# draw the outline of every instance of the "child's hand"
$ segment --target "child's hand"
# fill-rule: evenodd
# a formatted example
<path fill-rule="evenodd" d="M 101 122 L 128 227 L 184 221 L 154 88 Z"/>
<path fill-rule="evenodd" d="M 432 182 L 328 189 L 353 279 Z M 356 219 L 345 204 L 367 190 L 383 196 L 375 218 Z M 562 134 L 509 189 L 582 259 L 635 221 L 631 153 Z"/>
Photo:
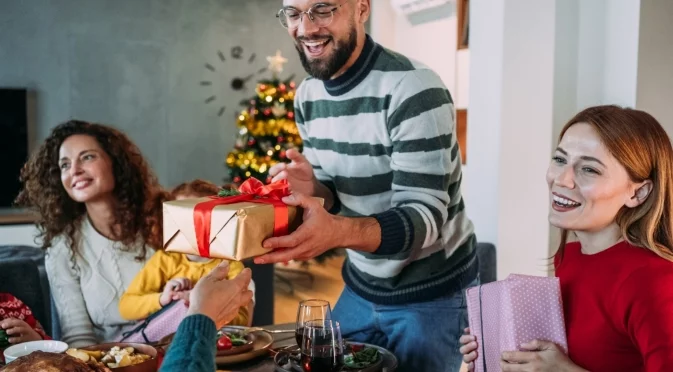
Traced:
<path fill-rule="evenodd" d="M 192 288 L 192 284 L 190 280 L 186 278 L 177 278 L 169 280 L 164 288 L 163 292 L 160 297 L 160 303 L 163 307 L 167 305 L 176 299 L 177 294 L 184 291 L 188 291 Z"/>
<path fill-rule="evenodd" d="M 470 329 L 466 327 L 464 335 L 460 337 L 460 341 L 461 346 L 460 348 L 460 352 L 463 356 L 463 362 L 467 364 L 469 372 L 474 370 L 474 362 L 477 358 L 477 346 L 476 337 L 471 335 L 470 334 Z"/>
<path fill-rule="evenodd" d="M 24 342 L 42 340 L 41 334 L 39 334 L 31 327 L 25 322 L 21 320 L 13 318 L 9 318 L 0 322 L 0 328 L 5 330 L 10 344 L 16 344 Z"/>

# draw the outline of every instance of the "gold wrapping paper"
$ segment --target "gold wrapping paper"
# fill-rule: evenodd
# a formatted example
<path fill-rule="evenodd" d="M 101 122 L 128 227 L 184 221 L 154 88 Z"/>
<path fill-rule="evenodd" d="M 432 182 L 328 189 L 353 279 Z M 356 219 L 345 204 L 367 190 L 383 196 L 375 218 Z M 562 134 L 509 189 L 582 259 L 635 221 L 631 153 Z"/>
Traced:
<path fill-rule="evenodd" d="M 273 236 L 274 226 L 274 205 L 248 202 L 242 202 L 217 206 L 213 209 L 211 217 L 210 246 L 210 257 L 241 261 L 245 259 L 261 255 L 271 251 L 262 247 L 263 240 Z M 197 198 L 163 202 L 163 235 L 164 249 L 168 252 L 176 252 L 199 256 L 193 213 L 196 204 L 210 200 L 209 198 Z M 293 231 L 301 224 L 303 210 L 292 206 L 288 206 L 289 233 Z M 317 198 L 322 204 L 324 200 Z"/>

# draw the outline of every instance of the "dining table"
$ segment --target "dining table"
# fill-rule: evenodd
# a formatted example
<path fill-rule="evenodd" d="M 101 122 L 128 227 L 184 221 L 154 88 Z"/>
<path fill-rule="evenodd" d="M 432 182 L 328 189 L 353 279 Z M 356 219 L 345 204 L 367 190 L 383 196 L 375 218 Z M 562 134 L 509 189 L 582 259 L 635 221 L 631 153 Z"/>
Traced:
<path fill-rule="evenodd" d="M 277 372 L 274 360 L 277 351 L 285 347 L 296 345 L 296 340 L 294 331 L 297 324 L 293 322 L 260 327 L 271 332 L 278 331 L 288 331 L 280 333 L 271 333 L 274 341 L 268 354 L 240 364 L 234 365 L 218 366 L 217 372 Z M 381 370 L 383 372 L 396 372 L 397 362 L 389 351 L 385 351 L 389 357 L 384 357 L 384 363 Z M 391 357 L 394 361 L 390 361 Z"/>

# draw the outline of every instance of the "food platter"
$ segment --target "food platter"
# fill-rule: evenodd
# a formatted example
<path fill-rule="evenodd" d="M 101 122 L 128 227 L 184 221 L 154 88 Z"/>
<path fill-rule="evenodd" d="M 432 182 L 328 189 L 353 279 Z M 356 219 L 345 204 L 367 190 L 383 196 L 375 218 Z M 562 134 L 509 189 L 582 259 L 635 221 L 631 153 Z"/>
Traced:
<path fill-rule="evenodd" d="M 370 372 L 395 371 L 398 364 L 396 357 L 389 351 L 384 348 L 375 345 L 364 343 L 347 342 L 344 357 L 345 365 L 341 371 L 344 372 Z M 277 372 L 303 372 L 300 361 L 300 351 L 298 346 L 294 345 L 286 348 L 278 352 L 274 359 L 274 364 Z M 353 357 L 355 353 L 364 353 L 374 352 L 373 355 L 377 355 L 375 359 L 370 359 L 370 363 L 364 363 L 357 367 L 353 367 Z"/>

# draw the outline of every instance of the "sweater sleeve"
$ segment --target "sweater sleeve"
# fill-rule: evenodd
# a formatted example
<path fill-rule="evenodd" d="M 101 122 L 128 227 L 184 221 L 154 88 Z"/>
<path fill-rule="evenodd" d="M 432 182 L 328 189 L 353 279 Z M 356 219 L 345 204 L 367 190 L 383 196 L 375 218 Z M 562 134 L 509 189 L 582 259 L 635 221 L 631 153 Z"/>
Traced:
<path fill-rule="evenodd" d="M 664 371 L 673 371 L 673 308 L 673 264 L 665 262 L 658 265 L 646 266 L 632 273 L 622 286 L 616 299 L 616 308 L 619 314 L 623 314 L 623 320 L 629 335 L 639 350 L 647 372 Z"/>
<path fill-rule="evenodd" d="M 237 315 L 229 324 L 232 325 L 248 326 L 249 316 L 248 308 L 247 305 L 239 308 Z M 244 270 L 244 266 L 241 262 L 237 261 L 230 261 L 229 264 L 228 280 L 234 279 L 239 274 Z"/>
<path fill-rule="evenodd" d="M 51 290 L 58 314 L 62 334 L 61 340 L 74 348 L 96 344 L 97 342 L 93 327 L 82 292 L 79 275 L 71 259 L 71 252 L 69 248 L 64 242 L 60 241 L 48 250 L 45 260 L 45 266 L 48 276 Z"/>
<path fill-rule="evenodd" d="M 162 292 L 165 285 L 170 278 L 170 272 L 175 266 L 168 255 L 163 251 L 159 250 L 152 256 L 142 269 L 136 276 L 120 299 L 119 306 L 120 315 L 125 319 L 130 320 L 137 320 L 144 319 L 161 309 L 161 305 L 159 301 Z"/>
<path fill-rule="evenodd" d="M 298 131 L 302 140 L 302 153 L 312 166 L 316 178 L 332 192 L 334 201 L 329 211 L 332 214 L 338 214 L 341 208 L 341 204 L 337 194 L 335 184 L 332 178 L 322 167 L 315 153 L 315 149 L 312 145 L 311 140 L 304 122 L 304 117 L 302 113 L 301 101 L 300 96 L 303 90 L 301 84 L 297 91 L 297 98 L 294 102 L 295 121 L 297 125 Z"/>
<path fill-rule="evenodd" d="M 410 256 L 413 252 L 429 246 L 436 242 L 444 223 L 463 211 L 462 200 L 460 196 L 460 160 L 459 149 L 455 134 L 453 103 L 449 92 L 435 73 L 426 69 L 419 69 L 407 73 L 393 90 L 386 126 L 391 140 L 392 195 L 391 209 L 374 215 L 381 227 L 381 244 L 375 254 L 382 256 Z"/>
<path fill-rule="evenodd" d="M 181 372 L 185 371 L 196 372 L 212 372 L 216 370 L 215 362 L 216 344 L 216 336 L 217 332 L 215 324 L 211 319 L 203 315 L 192 315 L 185 318 L 180 324 L 173 340 L 167 352 L 160 368 L 160 372 Z"/>

